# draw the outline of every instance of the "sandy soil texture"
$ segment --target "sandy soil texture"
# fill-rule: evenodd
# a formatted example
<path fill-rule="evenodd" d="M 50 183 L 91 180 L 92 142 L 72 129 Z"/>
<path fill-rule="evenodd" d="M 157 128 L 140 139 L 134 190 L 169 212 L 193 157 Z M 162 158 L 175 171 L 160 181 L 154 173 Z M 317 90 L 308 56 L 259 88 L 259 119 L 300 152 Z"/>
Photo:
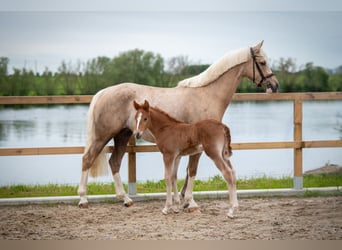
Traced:
<path fill-rule="evenodd" d="M 202 214 L 189 213 L 182 211 L 177 214 L 162 215 L 161 210 L 164 204 L 163 200 L 140 202 L 135 203 L 132 207 L 126 208 L 120 203 L 112 203 L 90 204 L 89 209 L 80 209 L 75 205 L 42 205 L 0 206 L 0 239 L 338 239 L 342 240 L 342 196 L 335 197 L 295 198 L 274 198 L 240 199 L 240 207 L 234 219 L 230 219 L 225 216 L 227 208 L 227 200 L 223 199 L 217 200 L 198 200 Z"/>

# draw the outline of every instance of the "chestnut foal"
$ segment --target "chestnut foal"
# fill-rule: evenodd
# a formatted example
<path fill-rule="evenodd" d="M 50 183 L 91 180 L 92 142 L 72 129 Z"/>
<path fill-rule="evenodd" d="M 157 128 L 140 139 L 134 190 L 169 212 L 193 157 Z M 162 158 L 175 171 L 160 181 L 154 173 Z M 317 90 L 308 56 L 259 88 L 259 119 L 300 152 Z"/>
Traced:
<path fill-rule="evenodd" d="M 167 193 L 166 204 L 162 211 L 166 215 L 172 207 L 172 197 L 171 192 L 173 186 L 176 207 L 173 207 L 174 212 L 179 212 L 180 200 L 177 188 L 177 170 L 181 156 L 196 154 L 203 151 L 212 159 L 228 184 L 229 194 L 229 208 L 227 216 L 233 218 L 234 209 L 238 207 L 238 202 L 236 192 L 236 179 L 235 172 L 229 159 L 231 155 L 231 140 L 230 131 L 227 126 L 216 120 L 211 119 L 203 120 L 193 124 L 189 124 L 181 122 L 170 116 L 165 112 L 155 107 L 150 107 L 149 103 L 145 100 L 144 104 L 139 105 L 136 101 L 132 101 L 136 111 L 135 118 L 136 124 L 134 134 L 137 139 L 141 138 L 144 132 L 148 129 L 154 135 L 156 144 L 163 155 Z M 193 184 L 195 176 L 189 178 L 187 188 L 185 194 L 183 208 L 188 207 L 193 200 L 192 193 Z"/>

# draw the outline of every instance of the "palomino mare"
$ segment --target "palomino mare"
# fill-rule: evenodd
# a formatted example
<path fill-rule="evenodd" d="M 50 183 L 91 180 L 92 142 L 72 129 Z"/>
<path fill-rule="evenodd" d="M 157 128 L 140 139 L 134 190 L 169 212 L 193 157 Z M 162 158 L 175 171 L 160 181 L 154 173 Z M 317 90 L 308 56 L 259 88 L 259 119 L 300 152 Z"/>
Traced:
<path fill-rule="evenodd" d="M 229 53 L 214 63 L 206 70 L 198 75 L 179 82 L 176 88 L 160 88 L 130 83 L 124 83 L 103 89 L 94 96 L 89 107 L 87 127 L 87 142 L 82 160 L 82 173 L 78 193 L 80 197 L 79 207 L 88 207 L 86 192 L 88 174 L 95 176 L 103 175 L 107 173 L 106 157 L 104 147 L 113 137 L 115 146 L 109 160 L 110 165 L 115 184 L 116 197 L 124 201 L 125 206 L 133 205 L 132 201 L 124 190 L 119 172 L 122 159 L 129 139 L 134 129 L 134 117 L 135 111 L 132 103 L 134 99 L 141 103 L 145 100 L 149 100 L 152 106 L 157 106 L 179 120 L 188 123 L 192 123 L 206 119 L 214 119 L 220 121 L 235 92 L 242 77 L 247 77 L 257 84 L 265 88 L 267 92 L 278 92 L 278 81 L 267 64 L 267 58 L 262 49 L 262 41 L 255 46 L 243 48 Z M 201 153 L 190 156 L 188 165 L 187 178 L 182 190 L 184 196 L 188 178 L 194 178 Z M 143 138 L 148 141 L 154 142 L 154 137 L 145 132 Z M 196 203 L 192 200 L 190 207 L 197 207 Z"/>
<path fill-rule="evenodd" d="M 163 111 L 154 107 L 150 107 L 148 101 L 145 100 L 144 104 L 140 105 L 134 101 L 133 104 L 136 111 L 135 117 L 136 127 L 133 133 L 138 140 L 147 129 L 153 134 L 156 143 L 160 151 L 163 155 L 165 178 L 167 189 L 167 196 L 165 206 L 162 210 L 163 214 L 168 214 L 172 206 L 172 197 L 171 193 L 173 187 L 175 206 L 174 211 L 179 213 L 180 200 L 177 188 L 177 174 L 180 156 L 196 154 L 203 151 L 212 159 L 218 169 L 220 170 L 228 185 L 229 195 L 229 208 L 227 216 L 233 218 L 234 209 L 238 207 L 238 202 L 236 192 L 236 177 L 235 172 L 229 159 L 231 155 L 231 140 L 230 131 L 228 127 L 219 121 L 211 119 L 202 120 L 198 122 L 191 124 L 181 122 L 173 118 Z M 192 197 L 193 178 L 190 178 L 185 192 L 184 203 L 183 207 L 188 207 Z"/>

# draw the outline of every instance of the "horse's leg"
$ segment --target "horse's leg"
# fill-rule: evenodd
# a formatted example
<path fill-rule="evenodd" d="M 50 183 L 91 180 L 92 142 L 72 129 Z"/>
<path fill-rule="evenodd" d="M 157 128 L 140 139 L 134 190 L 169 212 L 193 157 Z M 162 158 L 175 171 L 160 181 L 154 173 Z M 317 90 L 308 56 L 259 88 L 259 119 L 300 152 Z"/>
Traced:
<path fill-rule="evenodd" d="M 133 202 L 126 193 L 123 186 L 119 172 L 120 170 L 121 162 L 125 152 L 126 152 L 126 147 L 130 137 L 131 137 L 132 133 L 133 132 L 128 129 L 122 129 L 114 138 L 114 148 L 111 157 L 110 156 L 109 162 L 113 176 L 115 185 L 116 194 L 116 198 L 124 201 L 124 205 L 128 207 L 129 206 L 133 205 Z"/>
<path fill-rule="evenodd" d="M 185 184 L 183 186 L 181 191 L 181 195 L 184 199 L 183 207 L 189 209 L 189 212 L 199 211 L 199 207 L 193 198 L 193 193 L 192 195 L 194 181 L 197 173 L 198 164 L 200 157 L 202 153 L 197 154 L 189 156 L 189 161 L 187 169 L 187 175 L 185 180 Z"/>
<path fill-rule="evenodd" d="M 80 201 L 78 205 L 81 208 L 88 208 L 87 192 L 86 188 L 88 179 L 88 176 L 89 170 L 96 159 L 103 148 L 104 147 L 104 143 L 102 142 L 96 141 L 92 143 L 84 154 L 82 158 L 82 172 L 80 184 L 78 189 L 78 193 L 80 197 Z"/>
<path fill-rule="evenodd" d="M 228 166 L 232 171 L 232 175 L 233 191 L 232 197 L 233 199 L 233 206 L 234 208 L 238 208 L 237 189 L 236 191 L 236 174 L 234 169 L 229 159 L 227 160 L 226 161 Z"/>
<path fill-rule="evenodd" d="M 78 195 L 80 196 L 80 200 L 78 204 L 79 207 L 82 208 L 88 208 L 87 192 L 86 188 L 88 179 L 88 174 L 89 170 L 84 170 L 86 171 L 82 171 L 81 179 L 80 184 L 78 190 Z"/>
<path fill-rule="evenodd" d="M 166 186 L 167 190 L 165 207 L 162 209 L 162 213 L 166 215 L 170 210 L 170 209 L 172 206 L 172 183 L 171 178 L 172 170 L 174 166 L 175 158 L 175 156 L 171 154 L 163 154 L 164 166 L 164 171 Z"/>
<path fill-rule="evenodd" d="M 177 156 L 179 157 L 176 157 L 173 168 L 172 169 L 171 181 L 172 183 L 174 194 L 174 206 L 173 211 L 177 213 L 179 212 L 180 204 L 180 199 L 178 191 L 177 182 L 177 175 L 179 164 L 181 157 L 182 156 Z"/>
<path fill-rule="evenodd" d="M 237 203 L 236 192 L 236 188 L 235 173 L 234 175 L 233 170 L 231 167 L 231 163 L 229 167 L 227 163 L 222 156 L 218 153 L 215 157 L 211 157 L 215 163 L 217 167 L 221 172 L 224 178 L 228 184 L 229 198 L 229 209 L 227 215 L 230 219 L 234 217 L 233 213 L 235 208 L 237 208 L 238 204 Z"/>
<path fill-rule="evenodd" d="M 190 168 L 194 168 L 195 165 L 197 170 L 198 163 L 201 155 L 201 153 L 198 154 L 192 155 L 189 156 L 189 160 L 186 172 L 186 175 L 185 182 L 181 190 L 181 194 L 182 198 L 184 198 L 187 187 L 189 176 L 189 170 Z"/>

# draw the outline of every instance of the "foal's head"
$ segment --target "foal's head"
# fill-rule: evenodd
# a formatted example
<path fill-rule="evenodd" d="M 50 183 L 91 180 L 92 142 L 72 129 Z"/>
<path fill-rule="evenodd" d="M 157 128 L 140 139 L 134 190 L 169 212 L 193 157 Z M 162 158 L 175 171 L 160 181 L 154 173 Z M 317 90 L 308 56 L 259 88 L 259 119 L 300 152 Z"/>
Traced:
<path fill-rule="evenodd" d="M 135 129 L 133 133 L 136 139 L 140 139 L 145 131 L 148 127 L 150 123 L 150 116 L 149 105 L 148 101 L 144 100 L 146 101 L 142 104 L 138 104 L 134 99 L 133 104 L 134 108 L 136 109 L 135 120 L 136 124 Z"/>

